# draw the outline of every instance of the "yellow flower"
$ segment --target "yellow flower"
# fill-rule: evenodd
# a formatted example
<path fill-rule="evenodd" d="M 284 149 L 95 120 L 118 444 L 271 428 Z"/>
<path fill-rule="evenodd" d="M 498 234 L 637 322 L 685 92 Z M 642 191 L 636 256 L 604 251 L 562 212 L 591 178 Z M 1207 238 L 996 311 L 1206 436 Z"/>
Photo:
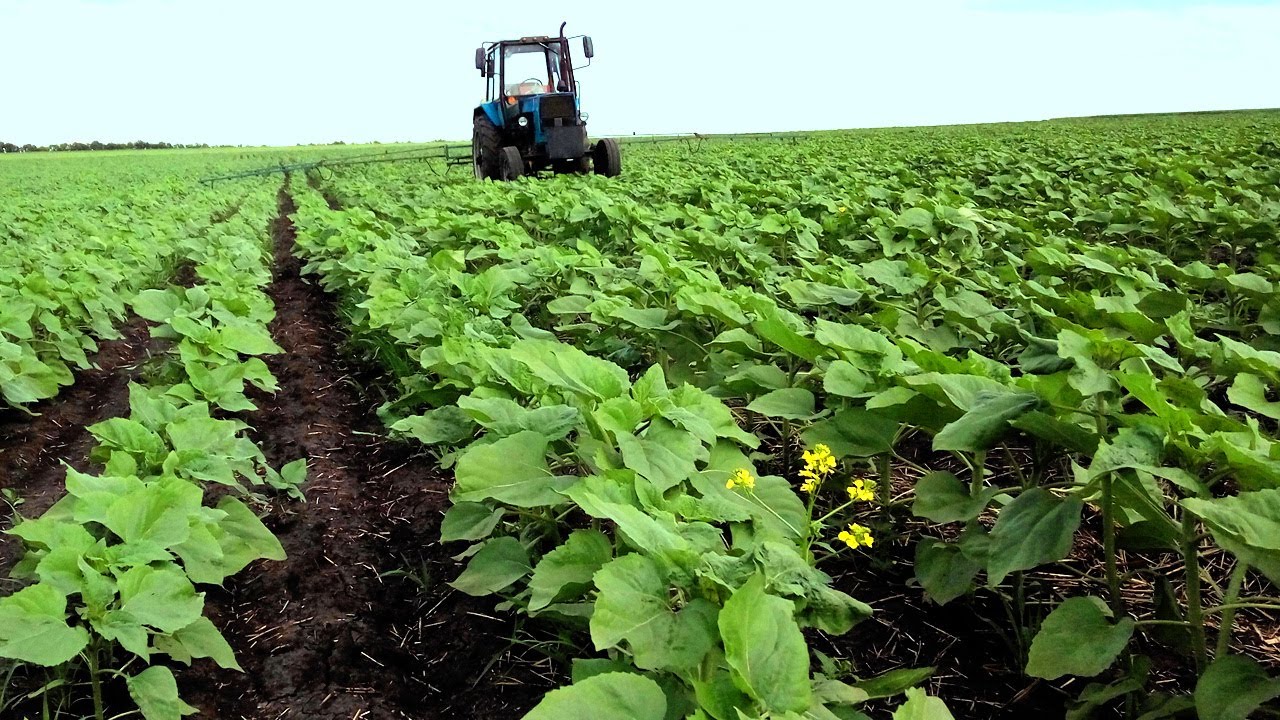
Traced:
<path fill-rule="evenodd" d="M 852 549 L 856 549 L 860 547 L 872 547 L 874 543 L 874 539 L 871 535 L 869 529 L 864 526 L 855 523 L 848 525 L 847 529 L 838 534 L 838 539 L 843 542 Z"/>
<path fill-rule="evenodd" d="M 812 451 L 806 450 L 802 455 L 805 466 L 799 473 L 800 477 L 804 479 L 801 488 L 804 492 L 815 493 L 823 480 L 836 470 L 837 461 L 832 455 L 828 446 L 824 444 L 817 444 Z"/>
<path fill-rule="evenodd" d="M 847 208 L 843 206 L 840 206 L 838 209 L 839 212 L 842 213 L 846 212 Z"/>
<path fill-rule="evenodd" d="M 744 468 L 740 468 L 733 473 L 727 481 L 725 487 L 728 489 L 734 489 L 739 486 L 747 490 L 754 490 L 755 479 L 748 470 Z"/>
<path fill-rule="evenodd" d="M 871 502 L 875 497 L 874 492 L 878 484 L 873 480 L 865 480 L 860 478 L 855 480 L 847 489 L 851 502 Z"/>

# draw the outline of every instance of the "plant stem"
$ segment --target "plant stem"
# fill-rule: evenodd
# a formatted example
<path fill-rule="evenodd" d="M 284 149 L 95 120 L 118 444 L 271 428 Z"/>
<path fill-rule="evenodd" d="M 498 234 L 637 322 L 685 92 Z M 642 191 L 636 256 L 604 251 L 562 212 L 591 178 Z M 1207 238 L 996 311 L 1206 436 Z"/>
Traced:
<path fill-rule="evenodd" d="M 1207 642 L 1202 610 L 1200 571 L 1197 547 L 1195 518 L 1188 512 L 1182 512 L 1183 555 L 1187 602 L 1187 618 L 1192 628 L 1191 635 L 1197 670 L 1201 674 L 1207 666 Z"/>
<path fill-rule="evenodd" d="M 1124 614 L 1124 609 L 1120 591 L 1120 584 L 1116 556 L 1116 543 L 1113 500 L 1113 472 L 1105 472 L 1101 480 L 1101 490 L 1102 518 L 1104 537 L 1104 548 L 1105 564 L 1109 593 L 1110 606 L 1115 617 L 1120 619 Z"/>
<path fill-rule="evenodd" d="M 984 482 L 986 451 L 980 450 L 974 453 L 971 463 L 971 497 L 978 497 L 982 490 Z"/>
<path fill-rule="evenodd" d="M 1280 610 L 1280 604 L 1244 602 L 1236 602 L 1204 609 L 1206 614 L 1213 614 L 1221 612 L 1233 611 L 1239 609 Z"/>
<path fill-rule="evenodd" d="M 105 717 L 102 696 L 101 684 L 99 676 L 99 659 L 98 655 L 99 651 L 98 645 L 94 643 L 87 654 L 87 662 L 89 667 L 92 693 L 93 699 L 95 720 L 104 720 Z"/>
<path fill-rule="evenodd" d="M 854 501 L 850 500 L 843 503 L 816 520 L 817 523 L 821 524 L 849 506 L 854 504 Z M 810 515 L 812 515 L 812 501 L 810 504 Z"/>
<path fill-rule="evenodd" d="M 1228 653 L 1233 629 L 1235 610 L 1248 567 L 1247 563 L 1238 560 L 1236 565 L 1231 574 L 1228 587 L 1221 610 L 1222 614 L 1216 648 L 1215 658 L 1222 658 Z"/>
<path fill-rule="evenodd" d="M 1002 443 L 1002 447 L 1009 462 L 1010 466 L 1014 471 L 1022 488 L 1029 488 L 1029 480 L 1022 470 L 1021 465 L 1017 460 L 1013 454 L 1007 443 Z"/>
<path fill-rule="evenodd" d="M 891 511 L 892 493 L 891 455 L 887 453 L 877 456 L 877 461 L 879 477 L 880 503 L 882 507 L 882 512 L 886 520 L 889 516 Z"/>
<path fill-rule="evenodd" d="M 782 423 L 783 460 L 784 474 L 789 473 L 791 468 L 792 460 L 791 435 L 791 421 L 783 418 Z"/>

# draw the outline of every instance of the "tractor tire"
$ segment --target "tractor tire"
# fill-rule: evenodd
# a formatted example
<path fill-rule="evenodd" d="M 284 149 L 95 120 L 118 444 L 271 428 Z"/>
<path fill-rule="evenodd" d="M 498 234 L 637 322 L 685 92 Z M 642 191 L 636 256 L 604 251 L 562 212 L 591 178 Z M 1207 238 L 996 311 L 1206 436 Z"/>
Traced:
<path fill-rule="evenodd" d="M 597 141 L 592 149 L 593 169 L 596 174 L 608 177 L 617 177 L 621 171 L 620 149 L 617 140 L 609 137 Z"/>
<path fill-rule="evenodd" d="M 474 172 L 477 179 L 497 179 L 499 175 L 499 169 L 501 145 L 501 138 L 498 130 L 487 117 L 482 114 L 475 115 L 473 126 L 472 151 Z"/>
<path fill-rule="evenodd" d="M 525 165 L 518 148 L 514 146 L 507 146 L 502 148 L 500 153 L 499 174 L 500 180 L 509 181 L 515 180 L 524 175 Z"/>

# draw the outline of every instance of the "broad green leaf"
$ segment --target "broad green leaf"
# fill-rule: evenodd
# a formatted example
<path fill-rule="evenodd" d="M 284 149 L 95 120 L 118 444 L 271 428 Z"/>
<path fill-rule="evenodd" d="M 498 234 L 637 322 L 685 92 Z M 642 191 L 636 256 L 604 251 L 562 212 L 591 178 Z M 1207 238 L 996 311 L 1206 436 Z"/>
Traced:
<path fill-rule="evenodd" d="M 926 681 L 934 674 L 936 668 L 930 667 L 920 668 L 899 668 L 868 679 L 858 681 L 854 686 L 866 693 L 869 699 L 876 699 L 890 697 L 906 692 Z"/>
<path fill-rule="evenodd" d="M 933 450 L 955 450 L 973 452 L 988 449 L 1006 432 L 1010 421 L 1035 408 L 1040 402 L 1036 395 L 1028 393 L 1002 393 L 990 395 L 979 394 L 974 405 L 960 418 L 946 425 L 933 439 Z"/>
<path fill-rule="evenodd" d="M 891 341 L 880 333 L 859 325 L 833 323 L 820 318 L 816 321 L 815 339 L 824 345 L 837 350 L 856 367 L 877 374 L 888 374 L 902 369 L 902 351 Z"/>
<path fill-rule="evenodd" d="M 1244 720 L 1265 703 L 1280 696 L 1280 678 L 1271 677 L 1254 659 L 1228 655 L 1215 660 L 1200 678 L 1196 686 L 1194 695 L 1197 712 L 1201 720 Z"/>
<path fill-rule="evenodd" d="M 535 431 L 523 431 L 490 444 L 472 445 L 459 458 L 455 471 L 456 483 L 450 496 L 455 502 L 492 500 L 520 507 L 554 506 L 564 503 L 566 499 L 559 493 L 572 485 L 575 478 L 552 476 L 546 462 L 548 439 Z"/>
<path fill-rule="evenodd" d="M 792 354 L 809 361 L 815 360 L 827 350 L 822 344 L 800 333 L 787 322 L 788 313 L 769 301 L 757 303 L 756 311 L 757 317 L 752 324 L 752 328 L 758 336 Z"/>
<path fill-rule="evenodd" d="M 986 508 L 990 501 L 998 492 L 998 488 L 983 488 L 977 497 L 970 496 L 969 491 L 953 473 L 942 471 L 935 471 L 925 475 L 918 480 L 915 487 L 915 499 L 912 506 L 912 513 L 936 523 L 966 522 L 975 518 Z"/>
<path fill-rule="evenodd" d="M 891 451 L 900 426 L 897 420 L 878 413 L 855 408 L 841 409 L 831 418 L 814 423 L 801 434 L 804 442 L 811 447 L 819 443 L 826 444 L 837 457 L 870 457 Z"/>
<path fill-rule="evenodd" d="M 928 696 L 923 689 L 915 688 L 906 691 L 906 702 L 894 711 L 892 720 L 955 720 L 941 698 Z"/>
<path fill-rule="evenodd" d="M 1112 613 L 1101 599 L 1089 596 L 1068 598 L 1045 618 L 1031 645 L 1026 671 L 1031 676 L 1051 680 L 1067 675 L 1092 677 L 1101 673 L 1112 665 L 1127 645 L 1135 627 L 1133 619 L 1126 617 L 1112 623 Z"/>
<path fill-rule="evenodd" d="M 1018 356 L 1019 365 L 1025 373 L 1034 374 L 1050 374 L 1069 369 L 1075 364 L 1072 360 L 1062 358 L 1058 353 L 1058 343 L 1054 340 L 1035 337 L 1027 337 L 1027 346 Z"/>
<path fill-rule="evenodd" d="M 218 338 L 224 347 L 244 355 L 265 355 L 284 352 L 273 340 L 266 327 L 260 325 L 248 323 L 238 323 L 220 328 Z"/>
<path fill-rule="evenodd" d="M 619 647 L 625 640 L 637 666 L 643 669 L 678 671 L 696 667 L 715 644 L 716 608 L 704 600 L 696 599 L 681 609 L 669 605 L 668 578 L 656 562 L 642 555 L 632 553 L 610 561 L 595 574 L 594 580 L 599 591 L 590 623 L 592 641 L 597 651 Z"/>
<path fill-rule="evenodd" d="M 793 539 L 804 537 L 808 531 L 808 516 L 804 503 L 796 493 L 791 483 L 783 478 L 775 476 L 761 476 L 756 478 L 755 487 L 749 492 L 736 489 L 732 490 L 726 488 L 725 483 L 730 474 L 737 468 L 752 469 L 748 461 L 738 464 L 728 462 L 720 466 L 709 465 L 707 469 L 695 477 L 692 483 L 695 489 L 705 498 L 711 497 L 718 503 L 725 503 L 749 512 L 758 533 Z"/>
<path fill-rule="evenodd" d="M 159 323 L 168 322 L 182 302 L 181 298 L 171 290 L 149 289 L 138 293 L 131 304 L 135 313 L 144 319 Z"/>
<path fill-rule="evenodd" d="M 566 405 L 554 405 L 526 408 L 507 398 L 483 398 L 468 396 L 459 399 L 457 403 L 474 421 L 500 437 L 512 435 L 525 430 L 537 431 L 551 440 L 562 439 L 583 421 L 579 409 Z"/>
<path fill-rule="evenodd" d="M 747 406 L 747 409 L 768 417 L 775 417 L 787 419 L 804 419 L 812 417 L 815 413 L 815 398 L 810 391 L 798 388 L 785 388 L 773 391 L 757 398 Z"/>
<path fill-rule="evenodd" d="M 441 524 L 441 542 L 465 540 L 481 540 L 490 536 L 501 520 L 506 511 L 500 507 L 495 508 L 481 503 L 463 502 L 451 506 L 446 512 Z"/>
<path fill-rule="evenodd" d="M 483 596 L 501 591 L 529 574 L 531 568 L 527 551 L 518 539 L 511 537 L 498 537 L 485 542 L 479 551 L 471 557 L 467 567 L 459 577 L 449 584 L 456 589 L 473 596 Z"/>
<path fill-rule="evenodd" d="M 605 400 L 623 395 L 631 388 L 626 371 L 611 362 L 590 355 L 575 347 L 557 342 L 534 340 L 520 340 L 510 348 L 511 356 L 524 364 L 536 375 L 545 382 L 597 400 Z"/>
<path fill-rule="evenodd" d="M 602 658 L 588 658 L 574 657 L 571 663 L 571 680 L 575 684 L 594 676 L 612 672 L 634 672 L 635 668 L 628 660 L 622 657 Z"/>
<path fill-rule="evenodd" d="M 1140 425 L 1132 428 L 1122 428 L 1113 439 L 1101 442 L 1089 467 L 1089 477 L 1098 477 L 1104 473 L 1125 469 L 1146 469 L 1159 464 L 1165 440 L 1158 430 L 1148 425 Z"/>
<path fill-rule="evenodd" d="M 200 509 L 202 491 L 194 484 L 174 478 L 169 481 L 148 484 L 118 499 L 108 507 L 101 522 L 126 543 L 149 542 L 161 547 L 172 547 L 184 542 L 188 536 L 191 515 Z"/>
<path fill-rule="evenodd" d="M 179 646 L 186 658 L 210 658 L 222 668 L 242 671 L 234 656 L 232 649 L 216 626 L 208 618 L 202 617 L 191 624 L 170 635 L 170 642 Z M 157 648 L 160 649 L 160 641 L 157 637 Z"/>
<path fill-rule="evenodd" d="M 475 431 L 475 424 L 471 417 L 462 409 L 456 406 L 447 406 L 431 410 L 421 415 L 407 417 L 397 421 L 391 425 L 391 431 L 406 434 L 426 445 L 444 444 L 455 445 L 471 439 Z"/>
<path fill-rule="evenodd" d="M 119 448 L 139 456 L 152 457 L 165 453 L 168 449 L 161 437 L 138 422 L 123 418 L 113 418 L 88 427 L 89 432 L 112 448 Z"/>
<path fill-rule="evenodd" d="M 1202 519 L 1209 528 L 1218 544 L 1245 562 L 1256 568 L 1274 582 L 1280 584 L 1280 489 L 1268 489 L 1208 500 L 1189 497 L 1181 501 L 1183 506 Z"/>
<path fill-rule="evenodd" d="M 592 529 L 580 529 L 571 533 L 565 543 L 545 555 L 536 565 L 529 583 L 530 594 L 529 611 L 539 610 L 556 601 L 564 593 L 577 593 L 590 586 L 595 573 L 612 558 L 612 543 L 602 532 Z"/>
<path fill-rule="evenodd" d="M 227 496 L 218 502 L 217 509 L 226 515 L 218 524 L 225 534 L 219 539 L 224 555 L 224 570 L 229 574 L 236 574 L 250 562 L 259 559 L 281 561 L 286 559 L 286 554 L 279 541 L 253 512 L 239 499 Z"/>
<path fill-rule="evenodd" d="M 957 544 L 944 542 L 933 538 L 925 537 L 918 542 L 915 555 L 914 568 L 917 579 L 930 598 L 940 605 L 945 604 L 956 598 L 969 592 L 974 586 L 974 579 L 982 566 L 965 555 Z"/>
<path fill-rule="evenodd" d="M 119 644 L 123 648 L 149 662 L 152 649 L 149 641 L 152 634 L 148 628 L 127 612 L 117 609 L 110 609 L 100 616 L 90 618 L 92 629 L 106 639 Z M 160 634 L 157 638 L 156 650 L 164 651 L 158 639 L 166 636 Z"/>
<path fill-rule="evenodd" d="M 1280 420 L 1280 402 L 1272 401 L 1267 399 L 1267 388 L 1262 379 L 1255 375 L 1247 373 L 1241 373 L 1236 375 L 1234 382 L 1228 390 L 1228 399 L 1233 403 L 1273 420 Z"/>
<path fill-rule="evenodd" d="M 652 483 L 661 491 L 665 491 L 686 480 L 696 469 L 696 461 L 705 458 L 706 450 L 698 438 L 664 420 L 654 420 L 640 437 L 626 433 L 619 433 L 616 438 L 626 466 Z"/>
<path fill-rule="evenodd" d="M 174 565 L 162 566 L 142 566 L 129 569 L 118 578 L 121 608 L 139 621 L 162 632 L 172 633 L 191 624 L 201 617 L 204 604 L 204 595 L 196 592 L 188 577 Z"/>
<path fill-rule="evenodd" d="M 1089 455 L 1095 454 L 1098 446 L 1098 436 L 1076 424 L 1065 422 L 1047 413 L 1032 410 L 1010 421 L 1009 424 L 1042 440 L 1060 446 L 1069 451 Z"/>
<path fill-rule="evenodd" d="M 1183 499 L 1182 504 L 1209 524 L 1213 530 L 1228 533 L 1247 545 L 1261 550 L 1280 551 L 1280 489 L 1269 489 L 1208 500 L 1193 498 Z"/>
<path fill-rule="evenodd" d="M 1077 497 L 1062 498 L 1040 488 L 1031 488 L 1021 493 L 1002 509 L 990 534 L 987 564 L 988 584 L 993 587 L 999 584 L 1009 572 L 1029 569 L 1065 558 L 1070 550 L 1073 535 L 1080 523 L 1083 504 Z"/>
<path fill-rule="evenodd" d="M 551 691 L 529 712 L 523 716 L 523 720 L 566 720 L 570 718 L 589 718 L 593 717 L 635 720 L 664 720 L 667 708 L 666 698 L 660 686 L 651 679 L 637 674 L 612 672 L 593 676 L 569 686 Z"/>
<path fill-rule="evenodd" d="M 141 711 L 145 720 L 180 720 L 183 716 L 196 713 L 197 709 L 186 704 L 179 697 L 176 680 L 170 670 L 163 666 L 152 666 L 135 675 L 126 678 L 129 694 Z"/>
<path fill-rule="evenodd" d="M 835 360 L 828 367 L 823 377 L 823 388 L 829 394 L 852 398 L 857 398 L 864 394 L 872 382 L 872 378 L 853 364 L 843 360 Z"/>
<path fill-rule="evenodd" d="M 88 645 L 90 636 L 84 627 L 67 625 L 67 597 L 48 585 L 38 584 L 19 590 L 6 598 L 0 598 L 0 656 L 47 667 L 54 667 L 70 661 Z"/>
<path fill-rule="evenodd" d="M 714 345 L 725 345 L 734 346 L 757 354 L 762 352 L 762 347 L 759 339 L 743 328 L 734 328 L 725 331 L 716 336 L 710 343 Z"/>
<path fill-rule="evenodd" d="M 680 530 L 690 528 L 690 524 L 677 524 L 672 515 L 644 511 L 634 504 L 634 495 L 629 503 L 610 496 L 610 483 L 599 478 L 588 478 L 581 484 L 569 490 L 568 494 L 583 511 L 591 517 L 610 520 L 616 524 L 626 544 L 662 561 L 670 566 L 683 565 L 692 559 L 693 551 L 689 539 Z"/>
<path fill-rule="evenodd" d="M 832 578 L 813 566 L 793 543 L 760 538 L 754 552 L 755 563 L 768 579 L 767 589 L 775 594 L 794 599 L 798 611 L 796 620 L 803 626 L 813 626 L 833 635 L 842 635 L 858 622 L 873 615 L 870 607 L 831 587 Z"/>
<path fill-rule="evenodd" d="M 809 707 L 811 699 L 808 647 L 800 630 L 793 617 L 793 602 L 765 593 L 765 576 L 757 574 L 734 592 L 721 610 L 718 623 L 725 650 L 726 660 L 732 670 L 735 684 L 744 692 L 770 710 L 776 712 L 802 712 Z"/>

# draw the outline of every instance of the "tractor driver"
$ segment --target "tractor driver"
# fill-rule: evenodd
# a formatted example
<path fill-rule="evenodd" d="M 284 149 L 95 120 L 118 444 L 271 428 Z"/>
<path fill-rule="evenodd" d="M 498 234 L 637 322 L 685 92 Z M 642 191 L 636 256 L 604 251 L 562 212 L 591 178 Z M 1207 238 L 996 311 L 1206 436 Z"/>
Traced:
<path fill-rule="evenodd" d="M 535 78 L 531 78 L 522 82 L 518 87 L 517 95 L 532 95 L 550 91 L 548 85 Z"/>

